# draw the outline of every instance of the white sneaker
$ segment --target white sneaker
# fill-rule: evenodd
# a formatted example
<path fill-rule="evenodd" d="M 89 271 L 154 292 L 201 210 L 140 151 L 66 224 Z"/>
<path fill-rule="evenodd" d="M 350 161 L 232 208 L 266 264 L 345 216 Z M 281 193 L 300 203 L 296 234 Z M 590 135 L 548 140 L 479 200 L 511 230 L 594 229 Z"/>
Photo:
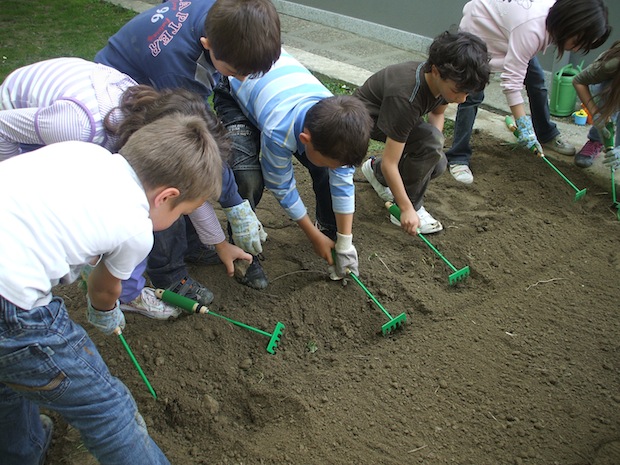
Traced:
<path fill-rule="evenodd" d="M 457 181 L 465 184 L 469 184 L 473 183 L 474 178 L 472 173 L 468 165 L 458 164 L 454 165 L 450 165 L 449 169 L 451 174 L 454 178 Z"/>
<path fill-rule="evenodd" d="M 427 212 L 425 208 L 421 207 L 420 209 L 416 211 L 419 217 L 420 221 L 420 225 L 418 229 L 420 233 L 425 234 L 429 234 L 438 232 L 444 229 L 440 222 L 433 218 L 431 214 Z M 400 221 L 392 215 L 390 215 L 390 219 L 391 223 L 396 225 L 400 227 L 401 225 Z"/>
<path fill-rule="evenodd" d="M 128 303 L 120 305 L 121 310 L 125 312 L 135 312 L 150 318 L 161 320 L 165 320 L 178 317 L 182 310 L 174 306 L 168 304 L 157 298 L 154 293 L 154 289 L 146 287 L 142 289 L 142 290 L 139 296 L 132 301 Z"/>
<path fill-rule="evenodd" d="M 368 181 L 382 200 L 386 202 L 395 200 L 391 190 L 387 187 L 382 185 L 377 179 L 374 174 L 372 167 L 372 162 L 375 158 L 371 157 L 363 163 L 361 167 L 362 172 Z"/>

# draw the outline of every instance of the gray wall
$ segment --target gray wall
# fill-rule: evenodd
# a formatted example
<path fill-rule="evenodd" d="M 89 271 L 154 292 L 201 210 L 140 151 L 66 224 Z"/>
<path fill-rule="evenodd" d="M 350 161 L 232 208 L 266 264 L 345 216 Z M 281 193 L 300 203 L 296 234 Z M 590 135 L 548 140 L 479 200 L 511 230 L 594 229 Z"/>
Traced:
<path fill-rule="evenodd" d="M 382 1 L 372 0 L 272 0 L 276 7 L 282 13 L 352 32 L 406 49 L 425 52 L 433 37 L 460 21 L 463 6 L 468 0 L 386 0 Z M 566 54 L 559 63 L 554 60 L 555 50 L 551 48 L 544 54 L 539 55 L 542 65 L 549 73 L 569 62 L 577 64 L 584 60 L 586 65 L 593 61 L 599 53 L 607 49 L 616 40 L 620 40 L 620 26 L 614 29 L 608 41 L 600 48 L 585 56 L 578 54 Z M 620 0 L 606 0 L 609 11 L 611 25 L 620 25 Z"/>

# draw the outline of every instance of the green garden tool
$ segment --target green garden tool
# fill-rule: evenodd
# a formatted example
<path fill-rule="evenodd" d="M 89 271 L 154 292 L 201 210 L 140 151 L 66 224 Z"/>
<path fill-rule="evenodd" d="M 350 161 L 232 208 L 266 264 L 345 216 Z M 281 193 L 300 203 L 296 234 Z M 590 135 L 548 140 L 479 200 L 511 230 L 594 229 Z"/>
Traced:
<path fill-rule="evenodd" d="M 155 400 L 158 398 L 155 392 L 143 371 L 134 355 L 124 337 L 121 328 L 117 327 L 114 332 L 119 338 L 129 356 L 140 375 L 145 384 L 149 390 L 149 391 Z"/>
<path fill-rule="evenodd" d="M 356 275 L 348 267 L 345 272 L 364 290 L 367 295 L 379 308 L 389 319 L 388 323 L 383 324 L 381 328 L 382 334 L 385 335 L 402 326 L 406 321 L 406 314 L 402 312 L 399 316 L 394 317 L 388 312 L 376 298 L 366 287 Z M 335 250 L 332 250 L 332 256 L 335 263 L 336 257 Z"/>
<path fill-rule="evenodd" d="M 191 299 L 168 290 L 156 289 L 155 294 L 158 298 L 165 302 L 178 307 L 189 313 L 209 314 L 225 320 L 233 324 L 258 333 L 270 338 L 266 349 L 270 354 L 274 354 L 279 342 L 285 327 L 283 323 L 277 321 L 273 334 L 218 314 L 209 310 L 209 308 Z"/>
<path fill-rule="evenodd" d="M 418 237 L 420 237 L 437 255 L 440 258 L 453 270 L 453 273 L 449 275 L 449 282 L 451 286 L 461 281 L 465 280 L 470 274 L 470 269 L 468 265 L 460 269 L 458 269 L 449 261 L 426 239 L 422 233 L 418 232 Z M 395 204 L 391 202 L 386 202 L 385 206 L 394 217 L 396 217 L 400 222 L 400 211 L 399 207 Z"/>
<path fill-rule="evenodd" d="M 616 193 L 615 176 L 615 170 L 612 166 L 610 169 L 611 176 L 611 180 L 612 202 L 613 200 L 612 208 L 617 208 L 617 217 L 620 222 L 620 202 L 617 201 Z M 613 150 L 614 146 L 615 135 L 614 130 L 614 126 L 613 122 L 609 122 L 605 125 L 611 135 L 607 139 L 606 137 L 604 143 L 605 147 L 605 151 Z"/>
<path fill-rule="evenodd" d="M 558 169 L 548 160 L 546 156 L 537 149 L 535 145 L 533 145 L 528 149 L 533 153 L 541 158 L 558 174 L 576 191 L 574 201 L 580 200 L 586 193 L 587 189 L 580 190 Z M 506 116 L 505 123 L 509 130 L 518 138 L 519 132 L 511 116 Z"/>

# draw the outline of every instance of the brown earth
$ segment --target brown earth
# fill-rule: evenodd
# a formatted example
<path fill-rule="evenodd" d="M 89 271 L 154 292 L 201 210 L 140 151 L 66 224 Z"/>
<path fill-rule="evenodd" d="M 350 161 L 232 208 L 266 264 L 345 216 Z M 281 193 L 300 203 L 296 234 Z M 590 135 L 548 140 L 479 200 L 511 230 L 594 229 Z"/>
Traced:
<path fill-rule="evenodd" d="M 448 173 L 432 183 L 427 196 L 426 208 L 444 224 L 444 232 L 426 237 L 458 269 L 470 265 L 471 276 L 455 286 L 448 284 L 451 271 L 425 243 L 390 224 L 382 203 L 358 171 L 354 239 L 360 258 L 360 279 L 393 316 L 406 312 L 407 325 L 385 337 L 379 333 L 387 318 L 354 281 L 332 283 L 303 235 L 268 193 L 257 211 L 269 234 L 263 263 L 271 284 L 264 292 L 249 289 L 226 277 L 221 266 L 191 268 L 193 275 L 216 292 L 213 310 L 271 333 L 279 320 L 287 325 L 275 356 L 266 352 L 268 337 L 230 324 L 213 316 L 195 315 L 164 323 L 128 314 L 125 335 L 159 397 L 156 402 L 150 395 L 117 339 L 89 330 L 113 373 L 130 386 L 153 437 L 174 464 L 296 464 L 429 464 L 496 465 L 511 464 L 620 465 L 620 358 L 619 323 L 620 223 L 610 209 L 610 186 L 596 184 L 568 158 L 551 159 L 572 182 L 589 191 L 581 201 L 573 203 L 575 191 L 542 160 L 520 150 L 512 151 L 492 139 L 477 135 L 473 165 L 476 181 L 471 187 L 457 184 Z M 88 465 L 96 462 L 81 446 L 77 433 L 55 416 L 56 428 L 48 465 Z M 83 322 L 84 300 L 74 286 L 61 289 L 76 320 Z M 312 205 L 311 189 L 304 170 L 298 170 L 299 187 L 308 206 Z"/>

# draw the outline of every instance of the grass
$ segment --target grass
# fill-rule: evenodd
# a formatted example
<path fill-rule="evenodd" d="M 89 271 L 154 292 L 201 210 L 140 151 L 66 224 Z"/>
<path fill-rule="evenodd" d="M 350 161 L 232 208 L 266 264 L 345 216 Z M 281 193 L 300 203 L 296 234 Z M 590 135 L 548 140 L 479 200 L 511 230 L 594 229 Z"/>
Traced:
<path fill-rule="evenodd" d="M 108 38 L 133 17 L 136 13 L 100 0 L 2 0 L 0 11 L 0 82 L 4 79 L 10 72 L 25 65 L 55 57 L 70 56 L 93 60 L 96 52 L 105 46 Z"/>

